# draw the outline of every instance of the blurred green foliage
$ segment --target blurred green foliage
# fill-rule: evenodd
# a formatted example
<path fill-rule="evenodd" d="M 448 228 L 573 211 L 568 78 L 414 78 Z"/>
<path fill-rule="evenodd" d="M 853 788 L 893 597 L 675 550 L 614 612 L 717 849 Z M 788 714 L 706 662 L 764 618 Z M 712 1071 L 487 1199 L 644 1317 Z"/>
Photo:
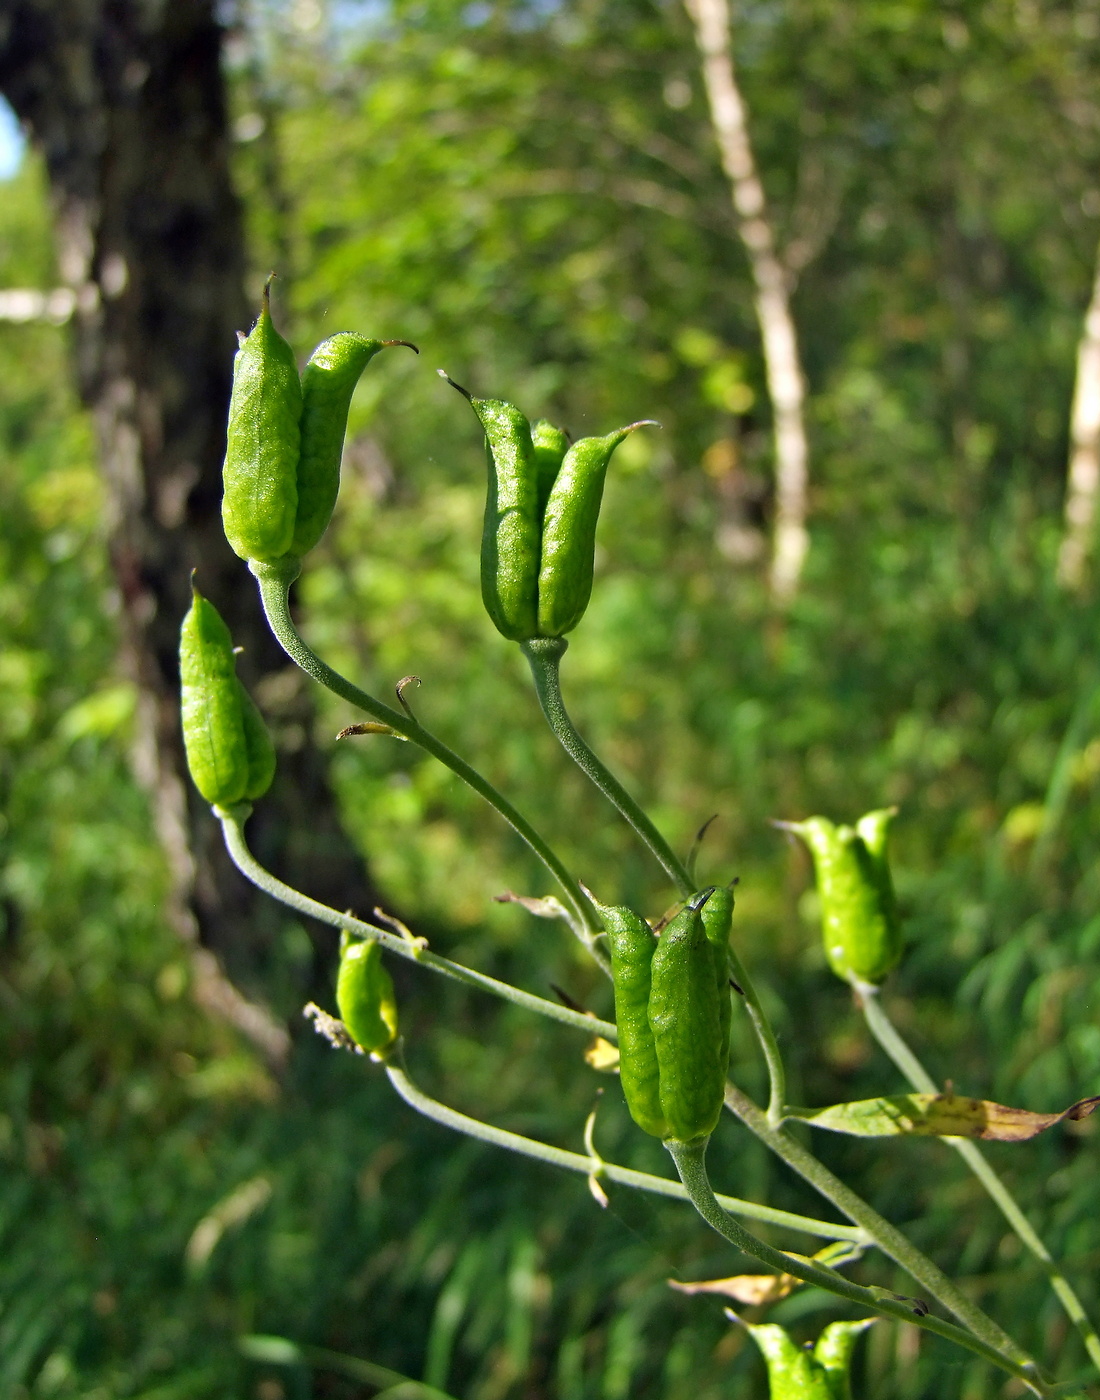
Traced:
<path fill-rule="evenodd" d="M 684 16 L 647 0 L 458 6 L 436 0 L 323 10 L 303 0 L 259 9 L 229 49 L 257 279 L 278 262 L 281 324 L 300 354 L 343 327 L 419 340 L 424 354 L 373 363 L 354 402 L 339 516 L 302 582 L 309 635 L 328 660 L 380 693 L 415 672 L 415 710 L 521 804 L 599 895 L 660 912 L 671 891 L 542 730 L 521 658 L 482 616 L 476 579 L 483 467 L 473 418 L 432 369 L 588 433 L 654 415 L 665 429 L 632 437 L 617 454 L 601 526 L 596 594 L 562 668 L 578 724 L 682 849 L 713 812 L 700 874 L 741 880 L 734 932 L 777 1020 L 797 1102 L 824 1103 L 902 1088 L 823 963 L 807 858 L 766 822 L 821 812 L 840 820 L 897 801 L 894 865 L 910 948 L 886 1000 L 937 1078 L 1034 1110 L 1060 1109 L 1100 1080 L 1097 598 L 1067 599 L 1053 585 L 1074 351 L 1100 230 L 1096 6 L 1000 0 L 789 0 L 740 10 L 737 49 L 759 156 L 784 240 L 806 259 L 794 300 L 812 385 L 812 551 L 803 594 L 785 622 L 771 615 L 761 582 L 769 455 L 767 405 L 746 269 L 730 224 Z M 68 390 L 64 331 L 39 324 L 0 326 L 0 672 L 2 1112 L 0 1130 L 0 1392 L 19 1397 L 350 1397 L 367 1391 L 337 1366 L 289 1366 L 242 1356 L 237 1339 L 254 1332 L 377 1362 L 469 1400 L 713 1400 L 761 1395 L 763 1367 L 715 1302 L 671 1293 L 664 1279 L 724 1276 L 741 1266 L 685 1209 L 617 1193 L 602 1213 L 579 1182 L 449 1137 L 396 1104 L 377 1071 L 304 1038 L 281 1084 L 189 1001 L 187 964 L 160 914 L 166 880 L 127 761 L 134 691 L 113 668 L 113 605 L 90 428 Z M 333 701 L 319 724 L 351 829 L 396 908 L 447 954 L 546 994 L 552 982 L 604 1013 L 610 993 L 565 933 L 490 896 L 550 891 L 497 818 L 438 767 L 382 737 L 330 742 L 349 714 Z M 575 1034 L 394 968 L 413 1072 L 447 1103 L 571 1147 L 602 1083 L 598 1140 L 606 1156 L 667 1173 L 662 1151 L 631 1128 L 616 1085 L 587 1069 Z M 1083 1359 L 1041 1279 L 953 1155 L 937 1143 L 821 1140 L 814 1146 L 1065 1376 Z M 1095 1316 L 1100 1242 L 1089 1122 L 992 1152 Z M 1005 1393 L 987 1368 L 915 1332 L 880 1323 L 856 1363 L 856 1395 L 973 1400 Z M 41 169 L 30 158 L 0 199 L 0 284 L 50 287 L 53 279 Z M 717 1187 L 814 1214 L 815 1201 L 730 1121 L 711 1149 Z M 812 1337 L 836 1306 L 816 1292 L 795 1293 L 768 1316 Z M 734 1028 L 739 1078 L 759 1091 L 762 1072 L 743 1021 Z M 290 1015 L 284 952 L 272 951 L 272 998 Z M 857 1276 L 905 1290 L 904 1279 L 871 1255 Z"/>

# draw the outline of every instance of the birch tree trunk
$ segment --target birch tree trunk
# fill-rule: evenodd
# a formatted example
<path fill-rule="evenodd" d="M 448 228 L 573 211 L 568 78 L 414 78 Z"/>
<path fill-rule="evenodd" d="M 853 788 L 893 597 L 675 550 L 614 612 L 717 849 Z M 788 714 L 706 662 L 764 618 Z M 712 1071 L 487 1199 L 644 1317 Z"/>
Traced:
<path fill-rule="evenodd" d="M 178 629 L 190 597 L 189 576 L 193 567 L 242 648 L 241 677 L 278 704 L 279 768 L 275 784 L 251 820 L 250 837 L 260 857 L 287 879 L 337 907 L 372 907 L 379 901 L 339 824 L 322 757 L 311 741 L 311 703 L 264 623 L 250 576 L 226 545 L 220 522 L 220 471 L 236 332 L 255 319 L 244 295 L 245 252 L 241 213 L 231 182 L 227 105 L 214 0 L 3 0 L 0 4 L 0 87 L 45 157 L 54 209 L 61 273 L 71 295 L 74 366 L 81 397 L 93 415 L 106 490 L 108 549 L 119 595 L 122 662 L 139 693 L 135 768 L 150 797 L 152 814 L 173 878 L 166 919 L 191 947 L 194 991 L 206 1007 L 230 1020 L 275 1062 L 287 1052 L 287 1032 L 262 1005 L 239 992 L 236 980 L 258 982 L 283 927 L 282 913 L 245 883 L 227 859 L 214 818 L 187 778 L 178 719 Z M 326 934 L 317 946 L 310 993 L 330 976 L 332 948 Z"/>
<path fill-rule="evenodd" d="M 1070 453 L 1065 508 L 1064 532 L 1058 558 L 1057 577 L 1064 587 L 1076 590 L 1084 584 L 1096 529 L 1097 499 L 1100 494 L 1100 257 L 1099 253 L 1091 298 L 1078 347 L 1075 384 L 1071 413 Z"/>
<path fill-rule="evenodd" d="M 804 420 L 805 387 L 789 296 L 789 278 L 778 252 L 763 188 L 757 173 L 748 133 L 745 107 L 737 83 L 732 52 L 729 0 L 685 0 L 700 52 L 711 117 L 723 167 L 730 182 L 738 228 L 748 256 L 754 287 L 754 304 L 761 333 L 769 393 L 774 419 L 776 505 L 770 583 L 773 596 L 782 605 L 796 593 L 808 545 L 807 516 L 808 452 Z"/>

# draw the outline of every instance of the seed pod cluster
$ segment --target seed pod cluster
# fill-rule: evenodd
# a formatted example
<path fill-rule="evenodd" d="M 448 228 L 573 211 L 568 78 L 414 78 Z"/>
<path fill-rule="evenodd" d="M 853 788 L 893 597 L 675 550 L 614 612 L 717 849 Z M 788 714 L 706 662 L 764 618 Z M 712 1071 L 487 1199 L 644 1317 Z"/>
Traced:
<path fill-rule="evenodd" d="M 275 770 L 275 751 L 261 715 L 237 676 L 232 642 L 227 626 L 213 605 L 193 588 L 193 601 L 181 627 L 180 651 L 182 728 L 189 770 L 198 790 L 208 802 L 223 807 L 257 799 L 269 789 Z"/>
<path fill-rule="evenodd" d="M 396 1042 L 398 1027 L 397 1008 L 392 980 L 383 963 L 381 945 L 375 940 L 353 941 L 344 936 L 337 982 L 337 1005 L 346 1029 L 360 1048 L 381 1058 Z"/>
<path fill-rule="evenodd" d="M 630 1114 L 644 1131 L 665 1140 L 696 1141 L 711 1134 L 721 1113 L 730 1042 L 730 994 L 726 949 L 733 905 L 730 891 L 707 889 L 688 901 L 656 940 L 645 920 L 625 906 L 599 908 L 610 944 L 620 1056 L 620 1075 Z M 719 902 L 707 925 L 704 911 L 715 898 Z"/>
<path fill-rule="evenodd" d="M 851 1400 L 850 1371 L 853 1350 L 857 1341 L 873 1319 L 833 1322 L 823 1330 L 812 1349 L 799 1345 L 782 1326 L 775 1324 L 745 1324 L 765 1359 L 769 1382 L 769 1400 Z"/>
<path fill-rule="evenodd" d="M 830 967 L 841 979 L 874 984 L 881 982 L 900 960 L 902 948 L 900 921 L 886 851 L 888 829 L 896 808 L 876 810 L 863 816 L 854 826 L 838 825 L 821 816 L 784 825 L 805 840 L 813 858 L 821 906 L 824 947 Z"/>
<path fill-rule="evenodd" d="M 338 492 L 342 451 L 352 393 L 366 365 L 384 346 L 408 342 L 385 342 L 342 331 L 316 347 L 300 380 L 292 349 L 272 323 L 268 285 L 260 315 L 249 336 L 243 337 L 235 360 L 223 477 L 222 523 L 229 543 L 241 558 L 269 563 L 288 556 L 300 556 L 317 545 L 331 518 Z"/>
<path fill-rule="evenodd" d="M 587 608 L 593 585 L 595 535 L 608 465 L 615 449 L 640 423 L 634 423 L 604 437 L 583 438 L 570 446 L 565 432 L 544 420 L 532 427 L 518 408 L 501 400 L 476 398 L 448 379 L 469 400 L 485 432 L 488 464 L 488 488 L 482 540 L 481 577 L 484 603 L 493 622 L 505 637 L 519 642 L 563 636 L 577 626 Z"/>

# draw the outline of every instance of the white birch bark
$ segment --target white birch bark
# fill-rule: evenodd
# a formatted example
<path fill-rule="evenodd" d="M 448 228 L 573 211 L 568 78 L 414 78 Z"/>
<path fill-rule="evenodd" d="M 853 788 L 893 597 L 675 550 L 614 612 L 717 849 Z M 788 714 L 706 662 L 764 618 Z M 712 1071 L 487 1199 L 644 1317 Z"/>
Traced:
<path fill-rule="evenodd" d="M 1085 581 L 1087 563 L 1096 530 L 1097 499 L 1100 494 L 1100 257 L 1099 253 L 1096 274 L 1077 354 L 1075 386 L 1071 412 L 1071 439 L 1065 510 L 1064 532 L 1058 558 L 1058 580 L 1065 587 L 1078 590 Z"/>
<path fill-rule="evenodd" d="M 808 451 L 804 419 L 805 386 L 790 303 L 788 274 L 781 260 L 748 136 L 745 107 L 736 80 L 732 51 L 728 0 L 684 0 L 695 29 L 712 120 L 723 168 L 730 182 L 739 231 L 749 259 L 754 286 L 754 302 L 762 339 L 767 381 L 774 419 L 776 508 L 770 582 L 774 598 L 782 604 L 796 593 L 808 545 L 807 515 Z"/>

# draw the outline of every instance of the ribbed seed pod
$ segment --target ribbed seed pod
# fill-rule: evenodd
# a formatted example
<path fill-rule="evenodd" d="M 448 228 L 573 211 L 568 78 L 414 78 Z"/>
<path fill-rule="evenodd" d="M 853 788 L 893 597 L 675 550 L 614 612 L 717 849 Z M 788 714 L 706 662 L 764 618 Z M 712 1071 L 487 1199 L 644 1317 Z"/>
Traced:
<path fill-rule="evenodd" d="M 894 811 L 884 810 L 867 814 L 856 827 L 838 826 L 822 816 L 787 825 L 807 843 L 813 857 L 821 905 L 824 946 L 829 965 L 839 978 L 873 984 L 881 981 L 898 963 L 902 949 L 900 924 L 885 852 L 886 830 Z"/>
<path fill-rule="evenodd" d="M 660 1077 L 660 1104 L 669 1128 L 669 1136 L 682 1142 L 707 1137 L 716 1126 L 723 1104 L 726 1064 L 722 1057 L 722 1028 L 713 949 L 704 929 L 700 909 L 713 892 L 709 890 L 697 896 L 664 928 L 652 960 L 648 1019 L 653 1032 Z"/>
<path fill-rule="evenodd" d="M 644 1131 L 663 1140 L 671 1134 L 661 1106 L 659 1070 L 654 1038 L 648 1017 L 651 983 L 651 964 L 657 944 L 653 934 L 645 920 L 627 907 L 604 907 L 599 910 L 610 945 L 620 1063 L 620 1079 L 631 1116 Z"/>
<path fill-rule="evenodd" d="M 538 500 L 537 513 L 539 521 L 543 520 L 548 498 L 561 468 L 562 462 L 570 444 L 566 433 L 546 420 L 540 420 L 532 427 L 532 440 L 538 473 Z"/>
<path fill-rule="evenodd" d="M 733 890 L 728 887 L 717 887 L 702 907 L 701 916 L 705 934 L 711 946 L 714 958 L 721 1039 L 720 1056 L 724 1075 L 728 1067 L 730 1047 L 732 1012 L 728 949 L 734 904 Z"/>
<path fill-rule="evenodd" d="M 755 1324 L 748 1328 L 765 1359 L 769 1384 L 769 1400 L 834 1400 L 824 1367 L 811 1353 L 798 1345 L 782 1326 L 775 1324 Z"/>
<path fill-rule="evenodd" d="M 243 340 L 235 359 L 223 477 L 222 517 L 225 534 L 234 551 L 243 559 L 272 562 L 289 553 L 293 541 L 298 501 L 297 481 L 302 393 L 293 351 L 275 328 L 270 315 L 269 290 L 266 286 L 261 314 L 249 335 Z"/>
<path fill-rule="evenodd" d="M 238 678 L 237 683 L 241 715 L 243 736 L 247 760 L 247 775 L 242 800 L 253 801 L 264 795 L 270 787 L 276 771 L 276 753 L 271 737 L 261 714 L 248 692 Z"/>
<path fill-rule="evenodd" d="M 854 1347 L 859 1339 L 877 1319 L 870 1318 L 853 1321 L 838 1321 L 827 1325 L 820 1335 L 814 1348 L 814 1357 L 823 1367 L 829 1387 L 829 1400 L 852 1400 L 850 1373 Z"/>
<path fill-rule="evenodd" d="M 874 810 L 860 818 L 856 824 L 856 831 L 863 840 L 871 859 L 871 865 L 879 891 L 884 916 L 891 925 L 900 931 L 900 917 L 898 913 L 895 893 L 887 855 L 887 844 L 890 825 L 897 812 L 897 807 Z"/>
<path fill-rule="evenodd" d="M 652 421 L 636 422 L 605 437 L 585 438 L 569 447 L 566 433 L 543 419 L 532 429 L 521 411 L 504 401 L 476 399 L 442 371 L 438 372 L 472 404 L 486 432 L 489 462 L 489 481 L 481 555 L 483 600 L 492 620 L 504 636 L 521 642 L 562 636 L 578 624 L 589 602 L 593 584 L 595 537 L 607 468 L 612 453 L 631 431 Z"/>
<path fill-rule="evenodd" d="M 339 490 L 341 459 L 352 394 L 365 367 L 384 344 L 352 332 L 340 332 L 321 343 L 313 353 L 302 374 L 301 438 L 297 472 L 297 506 L 295 524 L 289 552 L 300 557 L 313 548 L 323 535 L 331 519 Z"/>
<path fill-rule="evenodd" d="M 275 769 L 275 753 L 262 718 L 236 676 L 233 644 L 226 625 L 212 604 L 193 588 L 193 602 L 181 626 L 180 653 L 182 727 L 189 770 L 198 790 L 209 803 L 224 807 L 262 796 L 270 785 Z"/>
<path fill-rule="evenodd" d="M 341 1018 L 350 1035 L 363 1050 L 382 1056 L 396 1042 L 398 1027 L 397 1009 L 392 980 L 383 963 L 381 945 L 375 940 L 346 942 L 342 950 L 337 983 L 337 1003 Z"/>
<path fill-rule="evenodd" d="M 487 435 L 488 488 L 482 540 L 481 577 L 484 604 L 498 630 L 510 640 L 525 641 L 537 635 L 537 595 L 541 529 L 538 508 L 538 469 L 528 421 L 519 410 L 501 400 L 469 399 Z"/>
<path fill-rule="evenodd" d="M 851 1400 L 850 1371 L 853 1349 L 859 1338 L 876 1319 L 853 1320 L 831 1323 L 823 1330 L 812 1350 L 798 1345 L 782 1326 L 775 1324 L 745 1324 L 765 1359 L 769 1377 L 769 1400 Z"/>
<path fill-rule="evenodd" d="M 542 524 L 538 590 L 537 636 L 558 638 L 573 629 L 581 620 L 590 600 L 593 583 L 595 538 L 608 463 L 615 449 L 638 424 L 633 424 L 609 435 L 580 439 L 567 451 L 546 502 Z"/>

